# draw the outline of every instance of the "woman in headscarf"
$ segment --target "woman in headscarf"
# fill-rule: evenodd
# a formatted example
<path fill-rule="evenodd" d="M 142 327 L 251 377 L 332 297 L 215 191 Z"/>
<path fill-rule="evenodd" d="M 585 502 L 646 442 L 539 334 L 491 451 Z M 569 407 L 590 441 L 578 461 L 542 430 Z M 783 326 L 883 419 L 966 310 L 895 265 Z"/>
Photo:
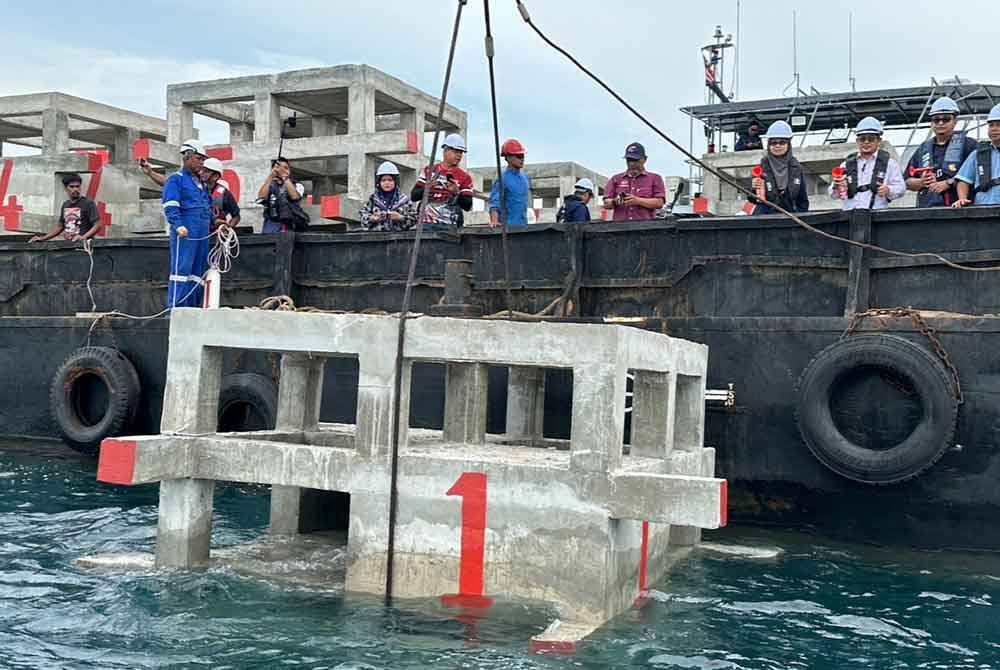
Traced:
<path fill-rule="evenodd" d="M 772 214 L 778 211 L 767 203 L 774 203 L 791 212 L 806 212 L 810 208 L 802 165 L 792 156 L 791 143 L 793 135 L 791 127 L 785 121 L 776 121 L 769 127 L 765 136 L 767 140 L 767 151 L 760 164 L 762 176 L 752 178 L 752 189 L 757 193 L 764 192 L 764 201 L 756 196 L 749 198 L 755 205 L 752 215 Z"/>
<path fill-rule="evenodd" d="M 415 225 L 417 216 L 416 207 L 407 195 L 399 189 L 399 170 L 393 163 L 386 161 L 378 167 L 375 177 L 376 185 L 375 190 L 361 210 L 359 217 L 362 225 L 366 230 L 377 231 L 397 231 L 409 229 Z"/>

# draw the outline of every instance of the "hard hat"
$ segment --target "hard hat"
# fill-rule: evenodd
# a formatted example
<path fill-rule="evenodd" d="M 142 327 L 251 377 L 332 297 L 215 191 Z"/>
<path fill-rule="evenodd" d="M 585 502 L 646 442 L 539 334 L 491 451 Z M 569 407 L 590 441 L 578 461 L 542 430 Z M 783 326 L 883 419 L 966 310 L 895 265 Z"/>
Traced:
<path fill-rule="evenodd" d="M 505 141 L 501 148 L 501 155 L 504 156 L 511 154 L 525 154 L 526 152 L 522 144 L 516 139 L 511 138 Z"/>
<path fill-rule="evenodd" d="M 585 177 L 578 180 L 574 185 L 574 189 L 579 190 L 586 190 L 592 193 L 594 192 L 594 185 L 591 179 Z"/>
<path fill-rule="evenodd" d="M 869 116 L 862 119 L 857 125 L 855 129 L 855 134 L 859 135 L 864 134 L 876 134 L 880 136 L 883 134 L 883 128 L 882 123 L 873 117 Z"/>
<path fill-rule="evenodd" d="M 939 114 L 953 114 L 957 116 L 960 112 L 958 105 L 953 99 L 947 96 L 942 96 L 936 100 L 930 108 L 929 115 L 932 116 Z"/>
<path fill-rule="evenodd" d="M 445 136 L 442 147 L 446 148 L 450 148 L 454 150 L 467 151 L 465 142 L 461 135 L 456 133 L 452 133 Z"/>
<path fill-rule="evenodd" d="M 396 165 L 388 160 L 379 165 L 375 174 L 378 177 L 389 175 L 398 176 L 400 173 Z"/>
<path fill-rule="evenodd" d="M 991 109 L 987 118 L 988 122 L 996 121 L 1000 121 L 1000 104 L 997 104 Z"/>
<path fill-rule="evenodd" d="M 203 145 L 198 140 L 192 139 L 188 139 L 180 146 L 180 153 L 182 154 L 188 151 L 192 151 L 197 154 L 206 157 L 207 155 Z"/>
<path fill-rule="evenodd" d="M 768 139 L 787 139 L 789 140 L 793 138 L 793 132 L 791 126 L 786 122 L 782 120 L 779 120 L 774 122 L 769 126 L 764 136 Z"/>
<path fill-rule="evenodd" d="M 213 171 L 217 173 L 221 176 L 223 172 L 223 166 L 222 161 L 218 159 L 213 157 L 209 157 L 204 160 L 203 166 L 205 169 Z"/>

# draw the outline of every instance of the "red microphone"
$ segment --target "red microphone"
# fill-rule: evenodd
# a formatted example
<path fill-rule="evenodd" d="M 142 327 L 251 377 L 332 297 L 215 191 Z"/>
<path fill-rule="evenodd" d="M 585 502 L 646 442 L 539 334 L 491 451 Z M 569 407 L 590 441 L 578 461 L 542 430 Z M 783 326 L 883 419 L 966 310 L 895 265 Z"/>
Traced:
<path fill-rule="evenodd" d="M 763 169 L 761 165 L 757 165 L 752 168 L 752 176 L 755 178 L 763 178 Z M 766 201 L 766 190 L 764 186 L 756 188 L 757 197 L 762 201 Z"/>
<path fill-rule="evenodd" d="M 842 179 L 845 174 L 845 170 L 842 166 L 837 166 L 832 169 L 832 177 L 836 180 Z M 847 191 L 846 187 L 839 187 L 838 185 L 837 189 L 838 193 L 843 194 Z"/>

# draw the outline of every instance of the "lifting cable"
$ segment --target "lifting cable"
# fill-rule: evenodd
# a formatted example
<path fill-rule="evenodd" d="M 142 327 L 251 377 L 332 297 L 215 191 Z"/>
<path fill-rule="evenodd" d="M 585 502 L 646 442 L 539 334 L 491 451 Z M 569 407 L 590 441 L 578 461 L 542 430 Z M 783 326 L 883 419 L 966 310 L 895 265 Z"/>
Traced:
<path fill-rule="evenodd" d="M 428 200 L 428 195 L 432 184 L 436 179 L 434 168 L 454 59 L 462 12 L 468 0 L 457 0 L 458 3 L 444 79 L 435 125 L 435 130 L 429 162 L 427 166 L 423 192 L 417 211 L 417 224 L 400 314 L 396 350 L 395 386 L 392 404 L 392 424 L 389 505 L 385 599 L 386 605 L 391 605 L 393 589 L 393 575 L 398 496 L 397 488 L 400 433 L 400 424 L 405 326 L 410 306 L 423 227 L 422 216 Z"/>
<path fill-rule="evenodd" d="M 545 43 L 561 54 L 601 87 L 657 135 L 694 163 L 746 195 L 756 196 L 753 192 L 730 175 L 708 165 L 663 132 L 600 78 L 578 61 L 573 55 L 550 39 L 532 20 L 529 13 L 522 0 L 515 0 L 519 12 L 524 20 Z M 911 258 L 927 258 L 934 259 L 954 269 L 973 272 L 987 272 L 1000 271 L 1000 266 L 979 267 L 960 264 L 934 252 L 904 252 L 853 240 L 829 233 L 809 224 L 795 214 L 772 202 L 767 204 L 806 230 L 825 238 L 888 255 Z"/>

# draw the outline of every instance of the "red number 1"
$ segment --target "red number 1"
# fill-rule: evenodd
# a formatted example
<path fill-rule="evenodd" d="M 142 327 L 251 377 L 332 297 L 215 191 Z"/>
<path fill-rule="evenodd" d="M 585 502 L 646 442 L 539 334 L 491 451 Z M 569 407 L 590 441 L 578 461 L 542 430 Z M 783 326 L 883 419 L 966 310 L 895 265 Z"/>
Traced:
<path fill-rule="evenodd" d="M 452 487 L 447 492 L 447 496 L 462 496 L 462 516 L 461 549 L 459 585 L 459 594 L 478 596 L 483 595 L 484 585 L 484 567 L 487 481 L 485 473 L 466 472 L 462 474 Z"/>

